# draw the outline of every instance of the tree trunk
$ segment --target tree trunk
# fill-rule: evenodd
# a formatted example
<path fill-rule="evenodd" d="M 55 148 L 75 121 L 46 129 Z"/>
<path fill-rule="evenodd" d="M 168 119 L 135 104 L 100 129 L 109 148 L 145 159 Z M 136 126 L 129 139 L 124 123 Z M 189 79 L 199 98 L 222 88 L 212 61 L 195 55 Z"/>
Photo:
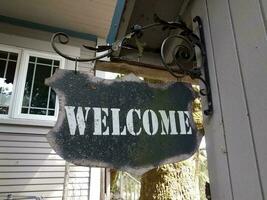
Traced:
<path fill-rule="evenodd" d="M 164 165 L 154 169 L 148 172 L 142 176 L 141 181 L 141 185 L 140 200 L 194 200 L 199 199 L 199 192 L 195 192 L 199 189 L 199 182 L 196 176 L 200 176 L 196 172 L 196 164 L 198 169 L 199 163 L 194 161 L 194 155 L 191 158 L 182 162 L 171 164 Z M 193 118 L 197 128 L 199 130 L 199 134 L 203 134 L 203 122 L 201 101 L 198 97 L 193 103 Z M 197 91 L 199 91 L 199 87 L 193 88 Z"/>
<path fill-rule="evenodd" d="M 143 175 L 141 181 L 141 187 L 140 200 L 196 200 L 196 186 L 194 178 L 195 166 L 192 159 L 177 163 L 165 165 L 152 170 Z"/>

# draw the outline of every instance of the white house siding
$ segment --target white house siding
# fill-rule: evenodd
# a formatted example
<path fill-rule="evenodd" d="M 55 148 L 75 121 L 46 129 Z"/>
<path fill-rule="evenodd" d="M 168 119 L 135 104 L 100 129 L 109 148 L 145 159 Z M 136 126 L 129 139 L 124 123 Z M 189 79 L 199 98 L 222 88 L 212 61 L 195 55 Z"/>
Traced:
<path fill-rule="evenodd" d="M 196 0 L 193 6 L 192 15 L 200 15 L 204 21 L 204 26 L 206 37 L 206 41 L 214 106 L 214 114 L 211 118 L 206 120 L 206 138 L 208 157 L 208 161 L 212 193 L 212 199 L 221 200 L 255 200 L 263 200 L 267 198 L 267 150 L 266 146 L 267 136 L 266 118 L 267 114 L 266 104 L 267 100 L 267 67 L 267 62 L 266 7 L 266 1 L 258 0 L 210 0 L 200 1 Z"/>
<path fill-rule="evenodd" d="M 42 121 L 5 119 L 0 119 L 0 200 L 10 193 L 14 195 L 40 196 L 51 200 L 62 199 L 64 186 L 65 166 L 65 161 L 60 158 L 50 147 L 44 135 L 52 128 L 54 122 L 44 123 Z M 52 34 L 50 33 L 0 23 L 0 44 L 2 44 L 40 51 L 49 52 L 53 52 L 49 41 Z M 68 184 L 65 184 L 65 188 L 68 188 L 68 199 L 89 199 L 90 191 L 90 168 L 75 166 L 71 164 L 68 176 Z M 90 56 L 94 54 L 90 51 L 80 50 L 79 44 L 84 43 L 95 46 L 94 42 L 78 40 L 74 39 L 70 46 L 61 48 L 69 55 L 78 56 L 85 55 Z M 91 72 L 92 64 L 79 64 L 79 70 L 87 70 Z M 74 62 L 66 61 L 65 69 L 74 69 Z"/>
<path fill-rule="evenodd" d="M 46 198 L 58 199 L 62 199 L 64 183 L 65 169 L 65 161 L 60 158 L 50 147 L 46 140 L 45 135 L 41 134 L 15 133 L 0 133 L 0 196 L 4 196 L 9 193 L 16 195 L 39 196 Z M 90 179 L 90 168 L 71 165 L 70 168 L 68 188 L 68 199 L 88 199 Z M 50 129 L 42 129 L 47 131 Z"/>

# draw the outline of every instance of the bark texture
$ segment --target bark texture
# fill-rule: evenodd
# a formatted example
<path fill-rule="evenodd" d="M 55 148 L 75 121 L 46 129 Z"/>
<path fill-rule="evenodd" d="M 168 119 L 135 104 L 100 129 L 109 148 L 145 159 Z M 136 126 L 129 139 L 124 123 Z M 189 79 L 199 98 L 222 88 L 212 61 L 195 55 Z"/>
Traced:
<path fill-rule="evenodd" d="M 141 187 L 140 200 L 196 200 L 195 191 L 196 191 L 194 178 L 195 166 L 190 159 L 182 162 L 171 164 L 165 165 L 152 170 L 143 175 L 141 182 Z"/>

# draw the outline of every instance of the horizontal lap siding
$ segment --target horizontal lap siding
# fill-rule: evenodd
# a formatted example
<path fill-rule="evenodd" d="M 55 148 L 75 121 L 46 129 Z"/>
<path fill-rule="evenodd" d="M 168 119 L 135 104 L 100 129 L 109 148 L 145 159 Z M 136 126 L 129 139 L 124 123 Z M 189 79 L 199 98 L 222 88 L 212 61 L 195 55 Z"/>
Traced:
<path fill-rule="evenodd" d="M 0 199 L 3 199 L 2 196 L 11 193 L 19 195 L 25 195 L 29 196 L 36 195 L 42 196 L 50 200 L 62 199 L 64 182 L 65 166 L 65 161 L 60 158 L 50 147 L 44 135 L 52 128 L 48 127 L 23 125 L 23 120 L 18 120 L 18 123 L 11 120 L 13 124 L 2 123 L 0 118 Z M 52 33 L 20 27 L 3 23 L 0 23 L 0 43 L 38 51 L 51 52 L 55 53 L 51 47 L 50 40 Z M 90 174 L 89 168 L 70 165 L 70 175 L 68 187 L 70 199 L 88 199 L 88 193 Z M 74 57 L 89 57 L 94 55 L 94 52 L 85 50 L 81 44 L 86 44 L 90 46 L 95 46 L 95 42 L 87 41 L 75 38 L 71 38 L 70 44 L 60 47 L 65 53 Z M 85 71 L 89 71 L 94 65 L 86 63 L 79 63 L 79 70 Z M 66 60 L 64 68 L 74 70 L 75 63 L 71 61 Z"/>
<path fill-rule="evenodd" d="M 83 71 L 85 72 L 92 73 L 93 75 L 94 67 L 94 62 L 79 62 L 78 65 L 78 69 L 79 71 Z M 91 58 L 95 57 L 95 52 L 86 50 L 85 48 L 81 48 L 80 54 L 81 54 L 80 58 Z"/>
<path fill-rule="evenodd" d="M 41 134 L 13 133 L 0 133 L 0 199 L 11 193 L 14 195 L 35 196 L 41 196 L 49 200 L 62 199 L 64 185 L 65 165 L 65 161 L 52 150 L 46 140 L 45 135 Z M 70 167 L 68 187 L 69 191 L 68 193 L 69 199 L 88 199 L 88 194 L 90 174 L 89 168 L 71 165 Z"/>

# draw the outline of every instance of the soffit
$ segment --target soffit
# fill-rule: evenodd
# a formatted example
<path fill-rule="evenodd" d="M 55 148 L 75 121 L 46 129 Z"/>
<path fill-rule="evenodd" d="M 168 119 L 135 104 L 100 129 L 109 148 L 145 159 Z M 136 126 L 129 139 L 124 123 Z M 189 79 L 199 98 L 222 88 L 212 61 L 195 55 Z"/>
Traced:
<path fill-rule="evenodd" d="M 36 23 L 57 27 L 71 30 L 79 32 L 92 34 L 103 38 L 107 38 L 106 37 L 109 31 L 114 12 L 116 6 L 117 0 L 49 0 L 43 1 L 29 0 L 1 0 L 0 14 L 5 16 L 29 21 Z"/>
<path fill-rule="evenodd" d="M 125 16 L 125 13 L 122 17 L 122 20 L 120 26 L 127 24 L 127 32 L 130 32 L 133 25 L 137 24 L 142 26 L 147 25 L 154 22 L 153 18 L 155 14 L 161 18 L 167 21 L 171 21 L 176 19 L 180 15 L 184 19 L 185 11 L 189 4 L 191 0 L 148 0 L 144 1 L 140 0 L 135 0 L 135 2 L 129 22 L 123 24 L 123 20 Z M 170 31 L 161 31 L 162 27 L 157 27 L 148 30 L 144 32 L 142 39 L 146 44 L 146 48 L 154 49 L 158 49 L 163 41 L 170 33 Z M 127 8 L 127 3 L 126 6 Z"/>

